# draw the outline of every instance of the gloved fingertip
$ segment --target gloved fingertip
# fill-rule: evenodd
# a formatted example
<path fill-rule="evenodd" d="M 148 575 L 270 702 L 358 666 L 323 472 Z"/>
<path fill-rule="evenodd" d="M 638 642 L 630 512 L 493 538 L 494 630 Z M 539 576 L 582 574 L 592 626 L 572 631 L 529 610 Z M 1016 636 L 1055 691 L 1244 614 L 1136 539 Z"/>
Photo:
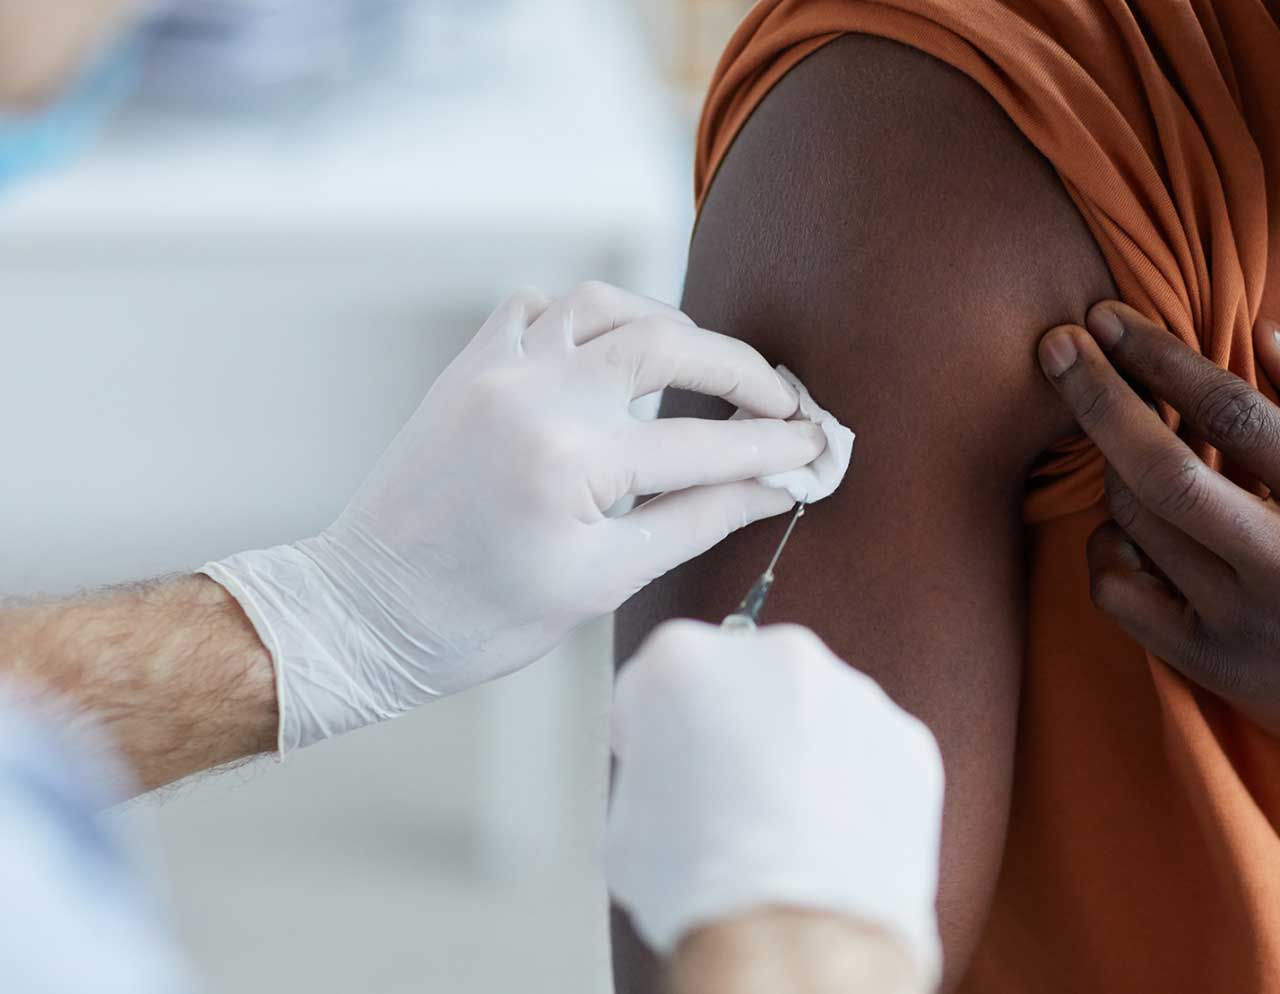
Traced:
<path fill-rule="evenodd" d="M 782 416 L 788 418 L 794 415 L 799 408 L 800 401 L 799 394 L 775 368 L 774 375 L 783 398 L 786 411 Z"/>
<path fill-rule="evenodd" d="M 791 422 L 813 450 L 811 459 L 815 459 L 826 450 L 828 442 L 826 434 L 820 425 L 809 421 Z"/>

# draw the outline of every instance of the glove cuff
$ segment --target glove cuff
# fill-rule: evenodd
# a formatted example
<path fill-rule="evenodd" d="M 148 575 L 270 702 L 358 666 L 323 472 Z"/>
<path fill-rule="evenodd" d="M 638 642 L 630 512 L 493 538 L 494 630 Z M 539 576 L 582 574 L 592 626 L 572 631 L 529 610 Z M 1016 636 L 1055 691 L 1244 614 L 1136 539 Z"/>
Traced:
<path fill-rule="evenodd" d="M 224 587 L 245 612 L 271 656 L 275 672 L 279 720 L 276 757 L 281 760 L 292 751 L 390 717 L 396 713 L 379 704 L 350 674 L 364 656 L 358 637 L 345 622 L 350 613 L 342 607 L 337 590 L 300 543 L 244 553 L 204 565 L 199 571 Z"/>

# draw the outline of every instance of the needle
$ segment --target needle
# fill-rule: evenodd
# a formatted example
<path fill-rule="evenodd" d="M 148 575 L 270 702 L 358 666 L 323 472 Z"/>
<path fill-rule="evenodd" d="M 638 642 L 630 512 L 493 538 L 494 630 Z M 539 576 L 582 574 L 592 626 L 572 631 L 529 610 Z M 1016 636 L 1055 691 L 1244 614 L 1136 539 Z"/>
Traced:
<path fill-rule="evenodd" d="M 735 612 L 724 619 L 721 628 L 731 631 L 753 631 L 757 626 L 759 614 L 769 594 L 774 581 L 774 569 L 798 521 L 804 514 L 806 505 L 802 502 L 797 504 L 796 510 L 775 552 L 766 569 L 752 586 Z"/>
<path fill-rule="evenodd" d="M 776 565 L 796 525 L 805 512 L 806 504 L 802 502 L 797 504 L 796 510 L 765 572 L 771 576 Z"/>

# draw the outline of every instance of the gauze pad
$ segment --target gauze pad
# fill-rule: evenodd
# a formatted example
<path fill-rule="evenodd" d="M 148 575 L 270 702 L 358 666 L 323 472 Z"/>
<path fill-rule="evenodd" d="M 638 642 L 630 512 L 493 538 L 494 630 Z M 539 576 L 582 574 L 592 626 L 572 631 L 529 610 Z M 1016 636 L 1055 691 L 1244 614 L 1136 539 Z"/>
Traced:
<path fill-rule="evenodd" d="M 843 480 L 850 464 L 856 434 L 843 425 L 831 414 L 816 403 L 806 388 L 793 373 L 784 366 L 780 365 L 775 368 L 781 377 L 799 396 L 799 407 L 790 420 L 806 420 L 819 426 L 826 438 L 827 447 L 812 463 L 799 469 L 761 477 L 759 481 L 767 486 L 786 490 L 795 501 L 809 504 L 825 498 L 834 492 Z M 752 415 L 740 410 L 734 418 L 746 418 Z"/>

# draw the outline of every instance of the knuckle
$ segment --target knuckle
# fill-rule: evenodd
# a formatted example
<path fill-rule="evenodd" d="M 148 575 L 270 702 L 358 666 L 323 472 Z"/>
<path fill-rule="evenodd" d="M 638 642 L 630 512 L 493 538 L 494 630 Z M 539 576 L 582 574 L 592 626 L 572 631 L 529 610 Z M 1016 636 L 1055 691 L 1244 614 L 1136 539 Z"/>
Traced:
<path fill-rule="evenodd" d="M 787 623 L 770 626 L 765 630 L 766 636 L 776 644 L 777 651 L 791 656 L 819 656 L 826 657 L 832 655 L 825 644 L 812 630 L 805 626 Z"/>
<path fill-rule="evenodd" d="M 606 309 L 617 292 L 611 285 L 599 280 L 589 280 L 581 283 L 571 291 L 570 298 L 576 306 L 588 309 L 601 310 Z"/>
<path fill-rule="evenodd" d="M 1178 516 L 1196 513 L 1204 507 L 1209 495 L 1205 474 L 1205 466 L 1198 458 L 1188 453 L 1158 454 L 1141 474 L 1136 488 L 1137 500 L 1164 516 Z"/>
<path fill-rule="evenodd" d="M 661 654 L 675 654 L 697 643 L 705 633 L 706 625 L 687 619 L 675 619 L 663 623 L 652 632 L 648 640 L 648 648 Z"/>
<path fill-rule="evenodd" d="M 651 635 L 638 655 L 650 687 L 662 701 L 662 709 L 670 717 L 680 710 L 697 711 L 701 706 L 698 701 L 705 699 L 710 703 L 723 700 L 721 693 L 723 683 L 736 681 L 741 677 L 734 666 L 719 665 L 729 651 L 714 640 L 715 629 L 707 625 L 687 620 L 673 622 Z"/>
<path fill-rule="evenodd" d="M 507 416 L 487 426 L 495 449 L 501 453 L 502 475 L 512 493 L 540 508 L 570 504 L 576 507 L 585 487 L 588 494 L 596 478 L 605 474 L 597 466 L 595 476 L 584 471 L 588 443 L 579 430 L 553 420 L 535 420 L 527 416 L 512 418 Z"/>
<path fill-rule="evenodd" d="M 546 296 L 540 289 L 531 285 L 517 288 L 503 304 L 507 307 L 530 308 L 545 304 Z"/>
<path fill-rule="evenodd" d="M 625 678 L 630 686 L 630 695 L 633 699 L 641 694 L 637 687 L 654 693 L 659 697 L 673 703 L 683 698 L 684 690 L 683 686 L 690 678 L 690 671 L 699 669 L 696 663 L 699 642 L 697 636 L 684 630 L 680 623 L 669 623 L 678 627 L 661 627 L 650 634 L 632 660 L 624 667 L 620 681 Z"/>
<path fill-rule="evenodd" d="M 1074 405 L 1077 420 L 1081 427 L 1087 432 L 1108 420 L 1115 407 L 1115 393 L 1108 384 L 1088 383 L 1078 394 Z"/>
<path fill-rule="evenodd" d="M 775 419 L 761 418 L 753 418 L 736 422 L 741 426 L 739 437 L 744 450 L 756 453 L 763 451 L 774 452 L 788 449 L 803 437 L 801 433 L 804 429 L 797 428 L 802 422 L 787 422 Z"/>
<path fill-rule="evenodd" d="M 1224 696 L 1234 696 L 1244 689 L 1246 682 L 1244 670 L 1230 654 L 1226 652 L 1212 639 L 1202 634 L 1197 634 L 1186 641 L 1182 648 L 1180 660 L 1185 668 L 1196 675 L 1196 680 L 1209 689 Z"/>
<path fill-rule="evenodd" d="M 1106 485 L 1106 494 L 1109 510 L 1115 523 L 1127 531 L 1135 523 L 1141 508 L 1137 499 L 1133 492 L 1117 474 L 1108 474 Z"/>
<path fill-rule="evenodd" d="M 1269 404 L 1263 397 L 1243 382 L 1232 377 L 1209 388 L 1194 406 L 1193 419 L 1217 443 L 1245 449 L 1254 449 L 1267 444 L 1270 433 Z"/>
<path fill-rule="evenodd" d="M 682 324 L 693 329 L 699 327 L 697 323 L 694 319 L 682 310 L 677 309 L 673 309 L 673 319 Z"/>

